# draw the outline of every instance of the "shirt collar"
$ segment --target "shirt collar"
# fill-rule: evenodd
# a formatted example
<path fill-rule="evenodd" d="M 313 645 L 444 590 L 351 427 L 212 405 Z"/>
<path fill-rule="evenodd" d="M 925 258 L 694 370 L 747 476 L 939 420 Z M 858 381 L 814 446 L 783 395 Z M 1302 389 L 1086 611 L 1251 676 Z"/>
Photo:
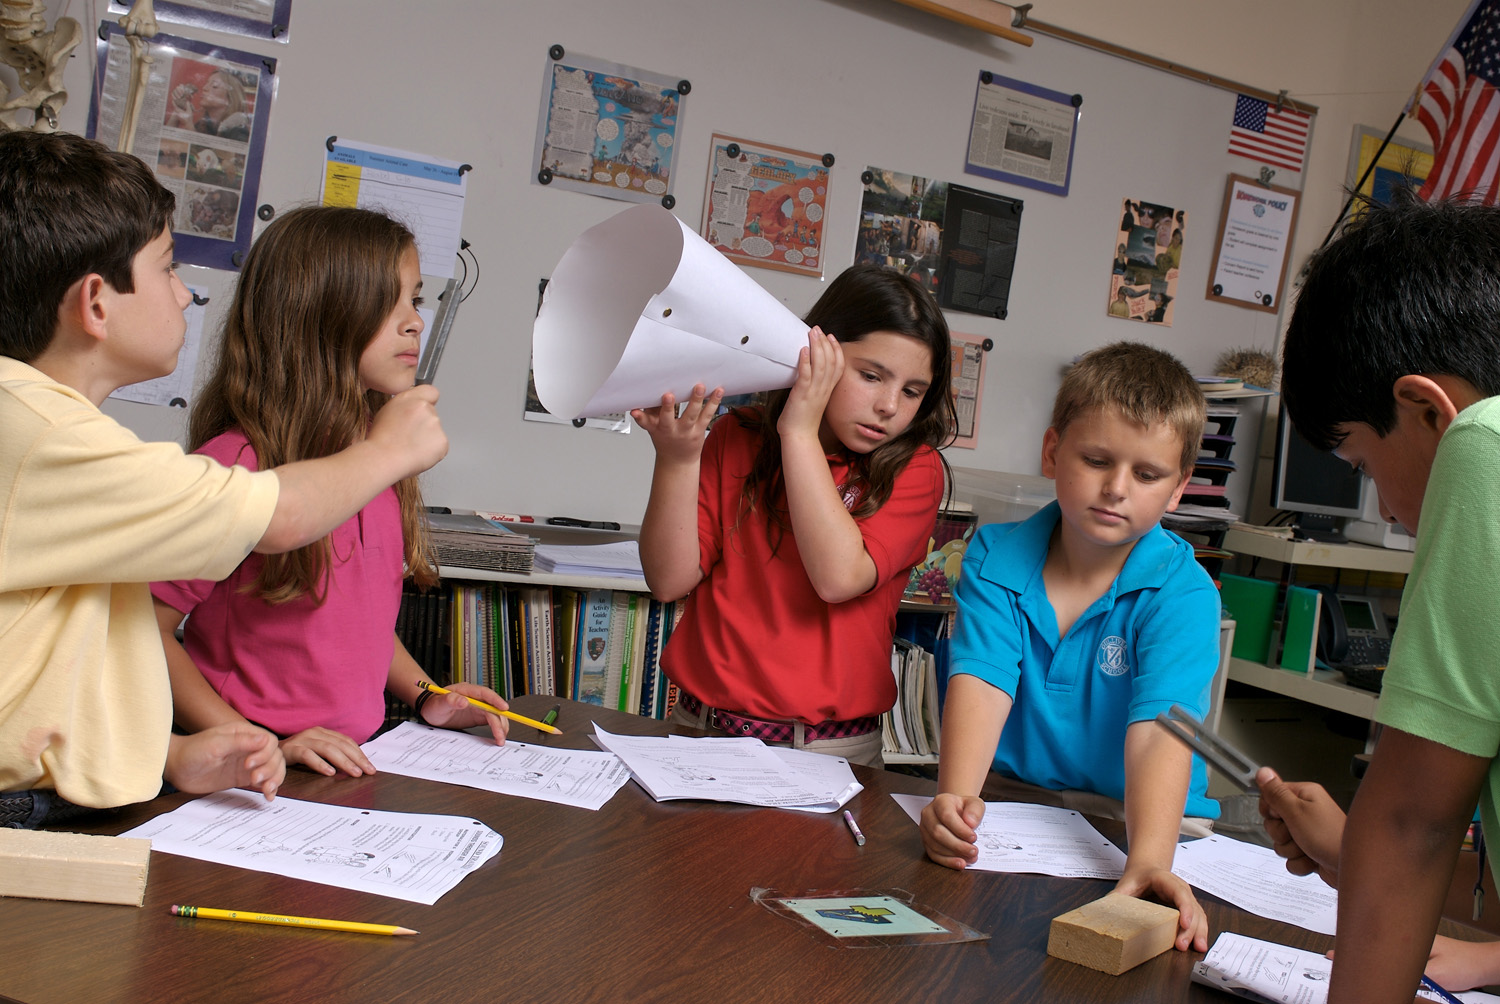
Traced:
<path fill-rule="evenodd" d="M 1025 521 L 1010 526 L 993 541 L 979 571 L 983 578 L 1018 594 L 1024 593 L 1035 578 L 1041 574 L 1051 536 L 1060 518 L 1060 508 L 1055 500 Z M 1159 587 L 1165 583 L 1175 562 L 1178 544 L 1174 536 L 1157 525 L 1136 542 L 1111 590 L 1117 596 L 1136 590 Z"/>

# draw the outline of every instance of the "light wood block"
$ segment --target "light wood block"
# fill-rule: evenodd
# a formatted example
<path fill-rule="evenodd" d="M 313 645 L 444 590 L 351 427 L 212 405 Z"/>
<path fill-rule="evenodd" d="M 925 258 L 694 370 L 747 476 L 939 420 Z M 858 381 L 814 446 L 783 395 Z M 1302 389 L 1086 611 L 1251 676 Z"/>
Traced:
<path fill-rule="evenodd" d="M 1110 893 L 1102 898 L 1052 919 L 1047 949 L 1049 955 L 1113 975 L 1118 975 L 1172 948 L 1178 930 L 1179 910 L 1116 893 Z"/>
<path fill-rule="evenodd" d="M 0 828 L 0 896 L 121 904 L 139 906 L 143 904 L 151 845 L 148 839 Z"/>

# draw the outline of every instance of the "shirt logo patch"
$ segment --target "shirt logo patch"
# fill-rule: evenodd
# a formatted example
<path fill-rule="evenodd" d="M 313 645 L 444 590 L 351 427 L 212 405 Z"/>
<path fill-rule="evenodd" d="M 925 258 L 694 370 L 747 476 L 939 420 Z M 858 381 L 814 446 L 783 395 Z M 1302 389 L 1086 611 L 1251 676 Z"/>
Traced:
<path fill-rule="evenodd" d="M 1128 672 L 1130 668 L 1127 659 L 1127 648 L 1125 640 L 1118 636 L 1108 636 L 1101 642 L 1098 651 L 1098 669 L 1106 675 L 1113 677 L 1122 675 Z"/>

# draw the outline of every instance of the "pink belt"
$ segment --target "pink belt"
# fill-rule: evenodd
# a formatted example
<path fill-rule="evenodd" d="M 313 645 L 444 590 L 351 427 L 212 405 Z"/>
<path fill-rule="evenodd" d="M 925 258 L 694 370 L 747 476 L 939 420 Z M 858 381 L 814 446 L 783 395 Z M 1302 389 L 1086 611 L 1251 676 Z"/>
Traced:
<path fill-rule="evenodd" d="M 766 720 L 709 707 L 706 722 L 708 726 L 739 735 L 756 737 L 768 742 L 789 742 L 794 739 L 795 727 L 793 722 Z M 804 725 L 804 741 L 853 737 L 867 734 L 879 728 L 879 717 L 869 717 L 840 721 L 830 720 L 814 725 Z M 683 691 L 678 700 L 688 714 L 696 715 L 705 709 L 702 701 Z"/>

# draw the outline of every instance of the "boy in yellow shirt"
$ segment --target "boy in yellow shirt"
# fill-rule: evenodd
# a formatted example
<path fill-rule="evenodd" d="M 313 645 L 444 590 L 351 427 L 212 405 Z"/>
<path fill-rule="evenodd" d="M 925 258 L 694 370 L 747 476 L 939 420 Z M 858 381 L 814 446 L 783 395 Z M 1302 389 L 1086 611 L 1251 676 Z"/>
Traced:
<path fill-rule="evenodd" d="M 0 801 L 37 806 L 24 825 L 37 825 L 54 795 L 82 807 L 107 807 L 148 799 L 168 784 L 193 793 L 247 785 L 272 798 L 286 769 L 274 734 L 242 723 L 187 736 L 171 735 L 172 704 L 164 656 L 147 583 L 159 579 L 224 577 L 251 551 L 277 554 L 320 539 L 395 481 L 433 466 L 447 451 L 430 386 L 401 393 L 380 410 L 365 440 L 334 456 L 255 473 L 185 454 L 176 444 L 142 442 L 98 409 L 116 388 L 171 373 L 182 345 L 189 293 L 176 275 L 171 227 L 175 199 L 140 161 L 74 135 L 0 132 L 0 604 Z"/>
<path fill-rule="evenodd" d="M 1175 508 L 1192 472 L 1205 419 L 1205 400 L 1192 375 L 1173 356 L 1144 344 L 1121 342 L 1090 352 L 1071 367 L 1060 387 L 1042 449 L 1042 473 L 1057 482 L 1057 501 L 1022 523 L 983 526 L 967 549 L 956 595 L 958 609 L 942 728 L 938 795 L 922 812 L 921 832 L 929 858 L 958 869 L 977 859 L 977 829 L 985 811 L 980 793 L 991 769 L 1006 777 L 1061 794 L 1062 805 L 1120 816 L 1126 823 L 1130 851 L 1117 891 L 1134 897 L 1150 894 L 1179 909 L 1178 949 L 1207 950 L 1207 921 L 1189 886 L 1170 871 L 1186 804 L 1190 816 L 1217 817 L 1218 805 L 1206 797 L 1206 770 L 1153 719 L 1176 703 L 1202 716 L 1218 661 L 1220 606 L 1217 592 L 1187 543 L 1159 526 L 1162 515 Z"/>

